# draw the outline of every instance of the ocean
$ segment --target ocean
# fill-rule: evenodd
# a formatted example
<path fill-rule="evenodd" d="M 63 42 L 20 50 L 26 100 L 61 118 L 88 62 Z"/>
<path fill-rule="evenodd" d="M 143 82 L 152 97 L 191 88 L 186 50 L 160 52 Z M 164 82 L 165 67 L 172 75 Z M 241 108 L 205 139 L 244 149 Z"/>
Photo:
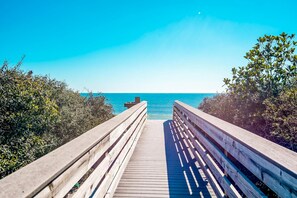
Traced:
<path fill-rule="evenodd" d="M 114 114 L 118 114 L 128 109 L 124 105 L 124 103 L 129 102 L 133 102 L 136 97 L 140 97 L 141 101 L 147 101 L 148 107 L 148 119 L 156 120 L 161 119 L 172 119 L 172 114 L 173 104 L 175 100 L 178 100 L 196 108 L 202 102 L 205 97 L 211 97 L 215 95 L 214 93 L 98 93 L 94 95 L 102 95 L 106 97 L 108 103 L 112 105 L 114 110 Z M 85 96 L 88 94 L 82 93 L 81 96 Z"/>

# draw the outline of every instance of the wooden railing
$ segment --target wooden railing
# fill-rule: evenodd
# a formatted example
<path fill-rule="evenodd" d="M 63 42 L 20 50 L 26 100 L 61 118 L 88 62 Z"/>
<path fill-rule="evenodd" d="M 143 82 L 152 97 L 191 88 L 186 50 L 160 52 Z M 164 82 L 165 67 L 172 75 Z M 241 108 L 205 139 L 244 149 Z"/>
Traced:
<path fill-rule="evenodd" d="M 53 151 L 12 174 L 0 180 L 0 198 L 7 197 L 11 198 L 24 197 L 65 197 L 112 197 L 118 182 L 133 151 L 147 119 L 147 102 L 141 102 L 110 120 L 94 128 L 66 144 Z"/>
<path fill-rule="evenodd" d="M 212 116 L 178 101 L 176 101 L 174 105 L 173 117 L 176 124 L 184 133 L 189 146 L 203 170 L 218 197 L 240 197 L 244 196 L 251 197 L 265 197 L 272 190 L 277 195 L 281 197 L 297 197 L 297 153 L 293 152 L 274 143 L 243 129 Z M 260 190 L 259 186 L 264 186 Z"/>

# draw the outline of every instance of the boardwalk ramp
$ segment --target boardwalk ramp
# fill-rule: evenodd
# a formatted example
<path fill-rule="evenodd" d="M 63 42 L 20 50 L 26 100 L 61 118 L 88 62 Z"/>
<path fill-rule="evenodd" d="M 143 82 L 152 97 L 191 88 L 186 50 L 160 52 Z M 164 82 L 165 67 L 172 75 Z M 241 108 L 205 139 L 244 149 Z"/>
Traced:
<path fill-rule="evenodd" d="M 215 195 L 203 173 L 200 168 L 185 139 L 182 131 L 179 131 L 172 120 L 148 120 L 140 138 L 137 146 L 128 164 L 116 190 L 114 197 L 185 197 L 210 197 Z"/>

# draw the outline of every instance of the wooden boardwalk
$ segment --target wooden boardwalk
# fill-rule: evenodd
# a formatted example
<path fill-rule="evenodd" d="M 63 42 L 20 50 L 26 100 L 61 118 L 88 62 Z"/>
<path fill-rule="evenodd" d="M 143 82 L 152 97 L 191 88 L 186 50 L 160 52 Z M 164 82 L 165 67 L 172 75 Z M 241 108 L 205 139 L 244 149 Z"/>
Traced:
<path fill-rule="evenodd" d="M 215 197 L 214 193 L 206 179 L 206 178 L 188 147 L 185 139 L 183 133 L 175 126 L 173 121 L 155 120 L 148 120 L 131 158 L 128 164 L 113 197 L 184 197 Z"/>
<path fill-rule="evenodd" d="M 173 120 L 147 120 L 147 102 L 144 101 L 133 106 L 124 112 L 97 126 L 78 137 L 15 172 L 0 180 L 0 198 L 23 197 L 69 197 L 75 198 L 86 197 L 99 197 L 103 198 L 118 197 L 179 197 L 183 198 L 194 197 L 260 197 L 297 197 L 297 153 L 280 146 L 248 131 L 203 112 L 182 102 L 176 101 L 173 106 Z"/>

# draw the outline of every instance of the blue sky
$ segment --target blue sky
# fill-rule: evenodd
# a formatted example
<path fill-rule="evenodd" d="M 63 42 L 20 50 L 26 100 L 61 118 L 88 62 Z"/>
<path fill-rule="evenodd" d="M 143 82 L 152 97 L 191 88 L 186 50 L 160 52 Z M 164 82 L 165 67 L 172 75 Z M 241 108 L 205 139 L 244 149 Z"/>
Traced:
<path fill-rule="evenodd" d="M 97 92 L 189 92 L 193 93 L 206 92 L 220 92 L 224 90 L 222 79 L 230 76 L 232 67 L 246 64 L 243 56 L 256 43 L 256 39 L 264 34 L 297 33 L 297 0 L 267 1 L 260 1 L 252 0 L 248 1 L 228 0 L 221 1 L 209 0 L 128 0 L 124 1 L 106 0 L 42 0 L 8 0 L 0 0 L 0 61 L 8 60 L 12 65 L 19 60 L 24 53 L 26 57 L 22 67 L 25 70 L 32 70 L 36 74 L 46 74 L 58 80 L 64 81 L 72 88 L 79 91 L 91 90 Z"/>

